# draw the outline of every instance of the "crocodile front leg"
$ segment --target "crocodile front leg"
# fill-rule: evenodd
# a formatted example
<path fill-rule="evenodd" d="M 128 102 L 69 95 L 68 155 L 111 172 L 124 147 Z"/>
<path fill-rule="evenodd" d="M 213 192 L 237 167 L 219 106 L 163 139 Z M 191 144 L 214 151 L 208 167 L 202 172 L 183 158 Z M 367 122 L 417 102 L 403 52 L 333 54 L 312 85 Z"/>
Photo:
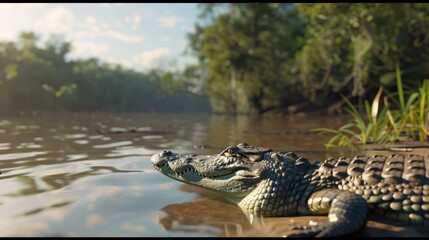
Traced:
<path fill-rule="evenodd" d="M 299 226 L 292 229 L 299 231 L 296 233 L 287 236 L 315 236 L 319 237 L 324 236 L 338 236 L 356 232 L 362 229 L 366 225 L 368 212 L 368 206 L 366 201 L 359 195 L 352 192 L 335 189 L 326 189 L 313 193 L 307 201 L 309 211 L 315 215 L 323 215 L 328 214 L 329 223 L 320 223 L 314 222 L 309 226 Z"/>

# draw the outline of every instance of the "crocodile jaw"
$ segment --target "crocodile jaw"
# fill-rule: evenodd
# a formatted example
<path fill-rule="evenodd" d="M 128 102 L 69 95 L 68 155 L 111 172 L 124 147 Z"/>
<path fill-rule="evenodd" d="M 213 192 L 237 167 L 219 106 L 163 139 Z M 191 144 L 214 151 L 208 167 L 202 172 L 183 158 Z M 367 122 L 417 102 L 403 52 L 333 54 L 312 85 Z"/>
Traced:
<path fill-rule="evenodd" d="M 247 169 L 239 168 L 222 168 L 222 170 L 217 172 L 213 171 L 203 171 L 204 167 L 204 162 L 210 161 L 210 158 L 214 158 L 217 156 L 205 156 L 207 159 L 201 162 L 189 161 L 189 157 L 185 155 L 174 154 L 168 151 L 163 151 L 163 152 L 153 155 L 151 159 L 152 164 L 156 170 L 169 177 L 182 182 L 198 186 L 224 195 L 228 199 L 235 202 L 249 194 L 254 189 L 255 189 L 259 181 L 259 176 Z"/>

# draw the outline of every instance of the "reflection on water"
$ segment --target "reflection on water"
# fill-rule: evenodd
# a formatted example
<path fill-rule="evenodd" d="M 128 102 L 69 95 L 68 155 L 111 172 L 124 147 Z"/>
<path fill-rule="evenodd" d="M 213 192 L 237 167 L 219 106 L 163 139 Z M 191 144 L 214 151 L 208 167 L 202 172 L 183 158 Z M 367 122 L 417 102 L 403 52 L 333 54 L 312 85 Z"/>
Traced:
<path fill-rule="evenodd" d="M 342 124 L 345 119 L 331 118 L 282 117 L 257 117 L 196 114 L 132 114 L 47 113 L 31 115 L 5 116 L 0 118 L 0 207 L 0 236 L 186 236 L 280 236 L 298 222 L 304 221 L 308 222 L 309 218 L 282 218 L 257 220 L 252 226 L 247 218 L 237 206 L 227 203 L 213 193 L 174 181 L 156 172 L 150 164 L 150 156 L 162 150 L 168 149 L 180 153 L 214 154 L 229 145 L 246 142 L 256 146 L 268 147 L 281 151 L 294 151 L 312 160 L 322 160 L 328 156 L 337 157 L 350 152 L 326 151 L 323 144 L 329 136 L 311 134 L 308 129 L 315 127 L 334 127 Z M 377 225 L 373 228 L 384 233 L 393 233 L 402 229 Z M 365 234 L 378 235 L 370 230 Z"/>
<path fill-rule="evenodd" d="M 251 228 L 249 221 L 238 206 L 219 200 L 215 200 L 203 198 L 197 200 L 184 203 L 167 205 L 160 210 L 166 214 L 158 220 L 165 230 L 176 232 L 197 232 L 204 233 L 215 236 L 219 235 L 224 236 L 241 236 Z"/>

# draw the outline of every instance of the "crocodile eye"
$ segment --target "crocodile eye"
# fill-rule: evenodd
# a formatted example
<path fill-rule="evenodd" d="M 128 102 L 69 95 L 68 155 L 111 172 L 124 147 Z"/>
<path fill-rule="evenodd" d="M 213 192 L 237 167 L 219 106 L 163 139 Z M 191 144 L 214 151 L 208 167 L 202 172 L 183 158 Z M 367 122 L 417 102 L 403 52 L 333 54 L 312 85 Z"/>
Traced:
<path fill-rule="evenodd" d="M 233 148 L 228 148 L 227 151 L 228 154 L 235 154 L 235 149 Z"/>

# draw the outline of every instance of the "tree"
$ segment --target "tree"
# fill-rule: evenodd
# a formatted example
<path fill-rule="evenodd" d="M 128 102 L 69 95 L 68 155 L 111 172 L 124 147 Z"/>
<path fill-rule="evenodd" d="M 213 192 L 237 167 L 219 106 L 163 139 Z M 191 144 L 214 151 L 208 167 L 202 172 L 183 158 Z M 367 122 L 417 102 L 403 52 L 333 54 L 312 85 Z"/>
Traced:
<path fill-rule="evenodd" d="M 196 24 L 194 33 L 189 35 L 192 50 L 200 61 L 200 67 L 205 68 L 207 72 L 207 78 L 204 84 L 211 102 L 213 110 L 217 112 L 244 113 L 259 112 L 282 104 L 289 92 L 293 92 L 292 87 L 295 83 L 293 58 L 298 45 L 295 41 L 296 36 L 301 33 L 303 24 L 296 13 L 295 8 L 290 4 L 279 4 L 241 3 L 239 4 L 219 4 L 202 5 L 203 13 L 201 17 L 208 21 L 207 25 Z M 291 102 L 296 99 L 290 98 L 286 101 Z M 216 13 L 215 9 L 222 9 Z"/>
<path fill-rule="evenodd" d="M 298 9 L 308 23 L 303 46 L 297 55 L 297 59 L 299 62 L 300 80 L 303 84 L 307 98 L 321 102 L 330 96 L 332 92 L 342 92 L 343 94 L 362 97 L 369 92 L 376 90 L 380 84 L 387 88 L 394 86 L 395 66 L 399 64 L 407 80 L 411 84 L 429 73 L 427 69 L 429 48 L 429 15 L 429 9 L 427 4 L 404 3 L 400 4 L 372 3 L 346 4 L 326 4 L 298 4 Z"/>

